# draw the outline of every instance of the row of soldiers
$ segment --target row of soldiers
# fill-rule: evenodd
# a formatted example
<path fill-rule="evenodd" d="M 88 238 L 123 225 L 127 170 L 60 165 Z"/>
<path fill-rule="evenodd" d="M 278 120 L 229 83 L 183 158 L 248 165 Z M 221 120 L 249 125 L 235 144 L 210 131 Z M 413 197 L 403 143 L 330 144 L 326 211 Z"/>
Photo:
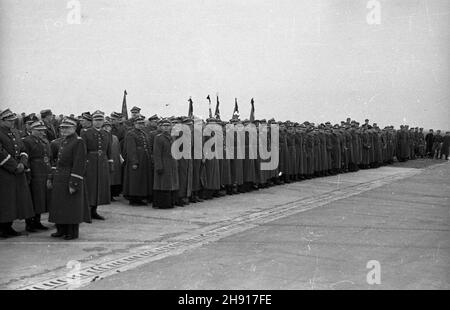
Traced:
<path fill-rule="evenodd" d="M 0 195 L 7 198 L 0 202 L 0 236 L 7 237 L 19 235 L 12 227 L 14 219 L 26 219 L 26 231 L 31 232 L 48 229 L 40 223 L 40 215 L 49 211 L 49 222 L 55 223 L 57 231 L 51 235 L 69 240 L 78 238 L 79 223 L 105 219 L 97 211 L 97 206 L 110 204 L 113 199 L 121 194 L 133 205 L 146 205 L 151 202 L 154 208 L 171 208 L 226 195 L 236 194 L 276 185 L 317 177 L 377 167 L 393 163 L 395 158 L 401 161 L 425 156 L 426 143 L 422 130 L 410 130 L 406 125 L 395 131 L 392 125 L 382 129 L 366 120 L 364 124 L 348 119 L 339 125 L 289 122 L 277 122 L 273 120 L 242 120 L 233 116 L 229 123 L 210 117 L 205 121 L 191 117 L 174 117 L 161 119 L 156 114 L 147 120 L 140 113 L 140 108 L 133 106 L 131 119 L 125 121 L 120 113 L 114 112 L 108 117 L 100 111 L 82 113 L 77 119 L 70 116 L 63 119 L 57 128 L 45 120 L 51 118 L 51 110 L 41 110 L 41 121 L 34 115 L 25 120 L 25 128 L 23 132 L 13 129 L 17 116 L 8 109 L 0 112 Z M 272 170 L 262 170 L 260 155 L 255 160 L 249 157 L 250 136 L 247 132 L 245 138 L 245 159 L 231 158 L 174 159 L 171 152 L 172 145 L 177 137 L 170 135 L 174 124 L 188 125 L 192 131 L 197 130 L 196 121 L 203 126 L 210 124 L 222 126 L 224 135 L 231 134 L 225 129 L 228 123 L 248 125 L 253 122 L 256 126 L 275 124 L 279 126 L 279 166 Z M 204 144 L 213 137 L 203 137 Z"/>

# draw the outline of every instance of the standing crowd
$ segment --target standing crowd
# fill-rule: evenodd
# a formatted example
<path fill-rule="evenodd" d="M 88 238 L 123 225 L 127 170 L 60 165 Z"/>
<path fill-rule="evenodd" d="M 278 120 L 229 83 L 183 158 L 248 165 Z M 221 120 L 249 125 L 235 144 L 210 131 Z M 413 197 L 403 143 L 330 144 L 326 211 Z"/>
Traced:
<path fill-rule="evenodd" d="M 11 227 L 15 219 L 26 219 L 26 231 L 31 233 L 49 228 L 41 224 L 41 214 L 49 212 L 48 221 L 56 224 L 56 231 L 51 236 L 70 240 L 78 238 L 80 223 L 106 219 L 96 211 L 98 206 L 109 204 L 121 194 L 133 206 L 152 204 L 154 208 L 167 208 L 180 207 L 221 196 L 243 193 L 268 187 L 318 177 L 350 172 L 393 164 L 395 160 L 404 161 L 428 157 L 438 159 L 448 159 L 450 142 L 450 131 L 443 136 L 439 130 L 435 133 L 431 130 L 425 135 L 422 128 L 410 128 L 406 124 L 395 130 L 393 126 L 381 128 L 367 120 L 362 124 L 350 119 L 334 125 L 330 123 L 321 124 L 268 120 L 241 120 L 235 116 L 228 122 L 211 117 L 205 121 L 192 117 L 179 117 L 161 118 L 155 115 L 147 119 L 140 114 L 140 108 L 132 107 L 130 119 L 125 119 L 121 113 L 114 112 L 108 117 L 103 111 L 85 112 L 75 119 L 74 115 L 55 117 L 50 110 L 42 110 L 39 118 L 35 114 L 18 116 L 8 109 L 0 111 L 0 217 L 0 237 L 5 238 L 21 235 Z M 242 160 L 236 157 L 228 158 L 174 159 L 171 152 L 172 144 L 177 137 L 171 136 L 172 127 L 176 124 L 188 125 L 194 132 L 196 121 L 204 126 L 208 124 L 222 125 L 224 137 L 230 133 L 225 129 L 228 123 L 244 125 L 251 123 L 258 125 L 277 124 L 279 128 L 279 166 L 272 170 L 260 170 L 262 160 L 259 155 L 254 159 L 249 156 L 250 136 L 245 134 L 245 156 Z M 213 137 L 203 137 L 204 144 Z"/>

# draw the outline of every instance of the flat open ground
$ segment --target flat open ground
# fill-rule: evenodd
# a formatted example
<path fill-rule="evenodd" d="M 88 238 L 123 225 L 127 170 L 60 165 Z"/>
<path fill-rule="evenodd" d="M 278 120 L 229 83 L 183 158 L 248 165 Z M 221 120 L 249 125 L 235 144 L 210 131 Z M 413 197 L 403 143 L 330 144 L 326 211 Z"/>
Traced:
<path fill-rule="evenodd" d="M 108 220 L 80 225 L 80 239 L 68 242 L 49 238 L 51 231 L 8 239 L 0 240 L 0 289 L 285 289 L 450 289 L 450 161 L 416 160 L 391 166 L 304 181 L 265 189 L 250 193 L 230 196 L 169 210 L 157 210 L 150 207 L 131 207 L 122 200 L 98 209 Z M 379 261 L 381 284 L 369 285 L 366 278 L 368 272 L 367 263 L 372 260 Z M 24 221 L 15 223 L 15 229 L 24 230 Z"/>

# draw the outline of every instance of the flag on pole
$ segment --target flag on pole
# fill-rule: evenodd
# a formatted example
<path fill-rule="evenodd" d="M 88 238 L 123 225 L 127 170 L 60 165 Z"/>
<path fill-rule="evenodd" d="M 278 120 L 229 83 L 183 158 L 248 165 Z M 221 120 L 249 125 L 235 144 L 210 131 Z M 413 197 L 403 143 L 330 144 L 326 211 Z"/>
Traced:
<path fill-rule="evenodd" d="M 122 115 L 126 121 L 127 119 L 128 121 L 128 115 L 127 104 L 126 100 L 127 92 L 128 91 L 124 90 L 123 100 L 122 107 Z"/>
<path fill-rule="evenodd" d="M 250 120 L 252 123 L 255 119 L 254 112 L 255 114 L 254 104 L 254 100 L 252 97 L 251 102 L 251 109 L 250 116 Z"/>
<path fill-rule="evenodd" d="M 211 102 L 211 100 L 209 94 L 206 99 L 209 101 L 209 118 L 212 118 Z"/>
<path fill-rule="evenodd" d="M 235 105 L 232 118 L 234 119 L 238 119 L 240 115 L 239 116 L 239 111 L 238 107 L 237 98 L 235 98 Z"/>
<path fill-rule="evenodd" d="M 214 115 L 216 119 L 220 120 L 219 102 L 219 98 L 217 93 L 216 97 L 217 99 L 215 111 L 215 115 Z"/>
<path fill-rule="evenodd" d="M 191 98 L 191 96 L 188 101 L 189 102 L 189 106 L 188 117 L 192 118 L 193 116 L 193 102 Z"/>

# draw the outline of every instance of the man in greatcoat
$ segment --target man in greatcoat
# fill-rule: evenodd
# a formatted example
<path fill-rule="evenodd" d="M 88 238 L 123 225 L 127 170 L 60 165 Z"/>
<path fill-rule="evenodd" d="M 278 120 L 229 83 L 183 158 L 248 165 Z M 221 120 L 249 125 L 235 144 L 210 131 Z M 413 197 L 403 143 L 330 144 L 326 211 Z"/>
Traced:
<path fill-rule="evenodd" d="M 173 157 L 171 151 L 171 146 L 173 141 L 171 135 L 171 129 L 172 125 L 170 120 L 162 119 L 158 124 L 160 128 L 161 132 L 155 136 L 153 150 L 154 170 L 155 168 L 153 188 L 153 207 L 162 209 L 175 207 L 176 194 L 179 189 L 178 168 L 178 163 Z"/>
<path fill-rule="evenodd" d="M 84 140 L 76 134 L 77 119 L 70 117 L 65 117 L 61 123 L 60 127 L 61 137 L 51 142 L 52 158 L 54 164 L 48 187 L 52 191 L 49 212 L 49 222 L 55 223 L 57 231 L 50 236 L 57 238 L 61 237 L 67 240 L 71 240 L 79 238 L 79 224 L 85 222 L 90 223 L 91 221 L 89 206 L 84 177 L 86 168 L 86 146 Z"/>
<path fill-rule="evenodd" d="M 104 220 L 104 217 L 99 215 L 96 208 L 100 205 L 110 204 L 111 200 L 110 183 L 110 173 L 113 169 L 113 161 L 111 153 L 111 137 L 109 133 L 102 129 L 104 121 L 104 113 L 100 111 L 95 111 L 92 115 L 93 124 L 92 128 L 81 130 L 81 138 L 84 140 L 87 151 L 86 182 L 88 199 L 91 210 L 91 219 Z"/>
<path fill-rule="evenodd" d="M 152 164 L 153 139 L 152 141 L 145 130 L 145 116 L 139 116 L 133 119 L 134 128 L 128 131 L 125 137 L 123 146 L 124 170 L 123 196 L 129 201 L 130 205 L 137 206 L 148 204 L 143 200 L 146 200 L 149 204 L 153 199 L 153 190 L 154 174 Z"/>
<path fill-rule="evenodd" d="M 42 121 L 35 121 L 30 126 L 31 134 L 22 139 L 27 153 L 30 170 L 30 186 L 35 216 L 26 220 L 26 230 L 29 232 L 35 232 L 38 230 L 46 230 L 49 229 L 41 224 L 41 214 L 48 212 L 50 201 L 50 192 L 47 186 L 47 181 L 51 172 L 51 153 L 50 144 L 46 137 L 45 133 L 47 129 Z"/>
<path fill-rule="evenodd" d="M 28 219 L 34 216 L 32 200 L 30 191 L 25 174 L 25 170 L 27 170 L 28 158 L 24 145 L 21 140 L 19 132 L 13 128 L 17 115 L 8 109 L 0 111 L 0 198 L 0 238 L 7 238 L 22 235 L 12 228 L 13 221 L 17 219 Z"/>

